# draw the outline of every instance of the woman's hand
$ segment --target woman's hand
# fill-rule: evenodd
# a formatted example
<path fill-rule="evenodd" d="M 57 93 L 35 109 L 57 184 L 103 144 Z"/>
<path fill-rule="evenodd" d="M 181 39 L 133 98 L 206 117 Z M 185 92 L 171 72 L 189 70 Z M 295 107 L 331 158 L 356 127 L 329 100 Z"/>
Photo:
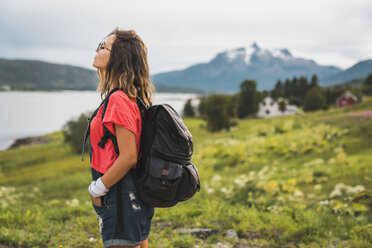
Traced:
<path fill-rule="evenodd" d="M 109 191 L 103 183 L 100 176 L 96 181 L 92 181 L 88 188 L 89 191 L 92 196 L 96 198 L 101 197 L 99 196 L 103 196 Z"/>
<path fill-rule="evenodd" d="M 94 197 L 90 194 L 90 196 L 91 200 L 94 205 L 99 207 L 102 206 L 102 202 L 101 197 L 96 198 Z"/>

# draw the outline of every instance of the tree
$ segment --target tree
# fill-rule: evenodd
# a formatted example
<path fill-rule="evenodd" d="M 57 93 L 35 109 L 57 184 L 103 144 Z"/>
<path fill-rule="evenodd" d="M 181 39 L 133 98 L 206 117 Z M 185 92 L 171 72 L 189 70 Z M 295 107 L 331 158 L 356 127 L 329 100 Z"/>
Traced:
<path fill-rule="evenodd" d="M 308 80 L 307 77 L 303 77 L 303 76 L 299 78 L 299 89 L 298 94 L 299 92 L 299 96 L 302 100 L 304 98 L 309 88 Z"/>
<path fill-rule="evenodd" d="M 229 130 L 231 125 L 232 124 L 230 120 L 231 115 L 231 106 L 232 102 L 231 100 L 231 96 L 221 95 L 212 95 L 204 99 L 204 105 L 205 117 L 207 121 L 207 127 L 209 131 L 214 132 L 219 131 L 223 129 Z"/>
<path fill-rule="evenodd" d="M 307 111 L 312 111 L 320 109 L 325 109 L 327 108 L 326 99 L 325 95 L 321 87 L 313 87 L 315 88 L 311 88 L 307 93 L 304 100 L 304 110 Z"/>
<path fill-rule="evenodd" d="M 184 107 L 183 111 L 183 115 L 189 117 L 193 117 L 195 116 L 195 112 L 193 107 L 191 103 L 191 99 L 188 99 L 185 104 Z"/>
<path fill-rule="evenodd" d="M 238 109 L 238 117 L 240 118 L 244 118 L 250 115 L 254 115 L 258 110 L 258 98 L 256 89 L 257 83 L 253 80 L 246 80 L 241 83 L 240 88 L 239 102 Z"/>
<path fill-rule="evenodd" d="M 278 100 L 279 110 L 283 113 L 285 112 L 287 108 L 288 102 L 286 99 L 280 97 Z"/>
<path fill-rule="evenodd" d="M 372 95 L 372 74 L 369 74 L 365 81 L 364 82 L 362 88 L 362 93 L 368 95 Z"/>
<path fill-rule="evenodd" d="M 276 99 L 283 95 L 283 86 L 281 81 L 279 80 L 278 79 L 277 83 L 276 83 L 274 88 L 271 92 L 271 96 L 275 99 Z"/>
<path fill-rule="evenodd" d="M 310 86 L 310 88 L 317 87 L 318 87 L 318 79 L 317 75 L 314 74 L 311 79 Z"/>

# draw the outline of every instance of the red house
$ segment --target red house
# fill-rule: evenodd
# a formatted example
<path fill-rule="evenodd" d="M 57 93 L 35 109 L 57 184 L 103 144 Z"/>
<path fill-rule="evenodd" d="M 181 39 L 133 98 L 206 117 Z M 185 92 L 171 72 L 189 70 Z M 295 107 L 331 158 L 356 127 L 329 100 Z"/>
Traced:
<path fill-rule="evenodd" d="M 357 103 L 357 97 L 349 91 L 344 92 L 339 98 L 337 98 L 336 102 L 336 106 L 339 108 L 344 107 L 351 106 Z"/>

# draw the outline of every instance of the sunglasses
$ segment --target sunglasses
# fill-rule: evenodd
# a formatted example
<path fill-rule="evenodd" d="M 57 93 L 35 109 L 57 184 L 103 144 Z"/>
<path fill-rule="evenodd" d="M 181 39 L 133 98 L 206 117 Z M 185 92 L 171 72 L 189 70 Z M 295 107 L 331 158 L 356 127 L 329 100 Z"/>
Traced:
<path fill-rule="evenodd" d="M 105 46 L 105 42 L 100 42 L 98 45 L 97 50 L 96 48 L 96 52 L 97 52 L 103 49 L 106 49 L 111 52 L 111 50 Z"/>

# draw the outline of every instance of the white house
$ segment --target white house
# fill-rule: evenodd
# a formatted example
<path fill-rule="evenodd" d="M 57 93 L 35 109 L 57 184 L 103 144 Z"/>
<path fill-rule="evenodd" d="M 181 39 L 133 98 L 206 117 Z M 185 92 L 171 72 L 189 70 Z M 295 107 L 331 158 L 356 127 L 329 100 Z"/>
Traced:
<path fill-rule="evenodd" d="M 286 105 L 286 110 L 283 112 L 280 111 L 278 102 L 273 99 L 274 98 L 269 97 L 265 97 L 259 104 L 258 117 L 261 118 L 266 118 L 278 116 L 287 115 L 291 115 L 301 113 L 301 111 L 294 105 Z"/>

